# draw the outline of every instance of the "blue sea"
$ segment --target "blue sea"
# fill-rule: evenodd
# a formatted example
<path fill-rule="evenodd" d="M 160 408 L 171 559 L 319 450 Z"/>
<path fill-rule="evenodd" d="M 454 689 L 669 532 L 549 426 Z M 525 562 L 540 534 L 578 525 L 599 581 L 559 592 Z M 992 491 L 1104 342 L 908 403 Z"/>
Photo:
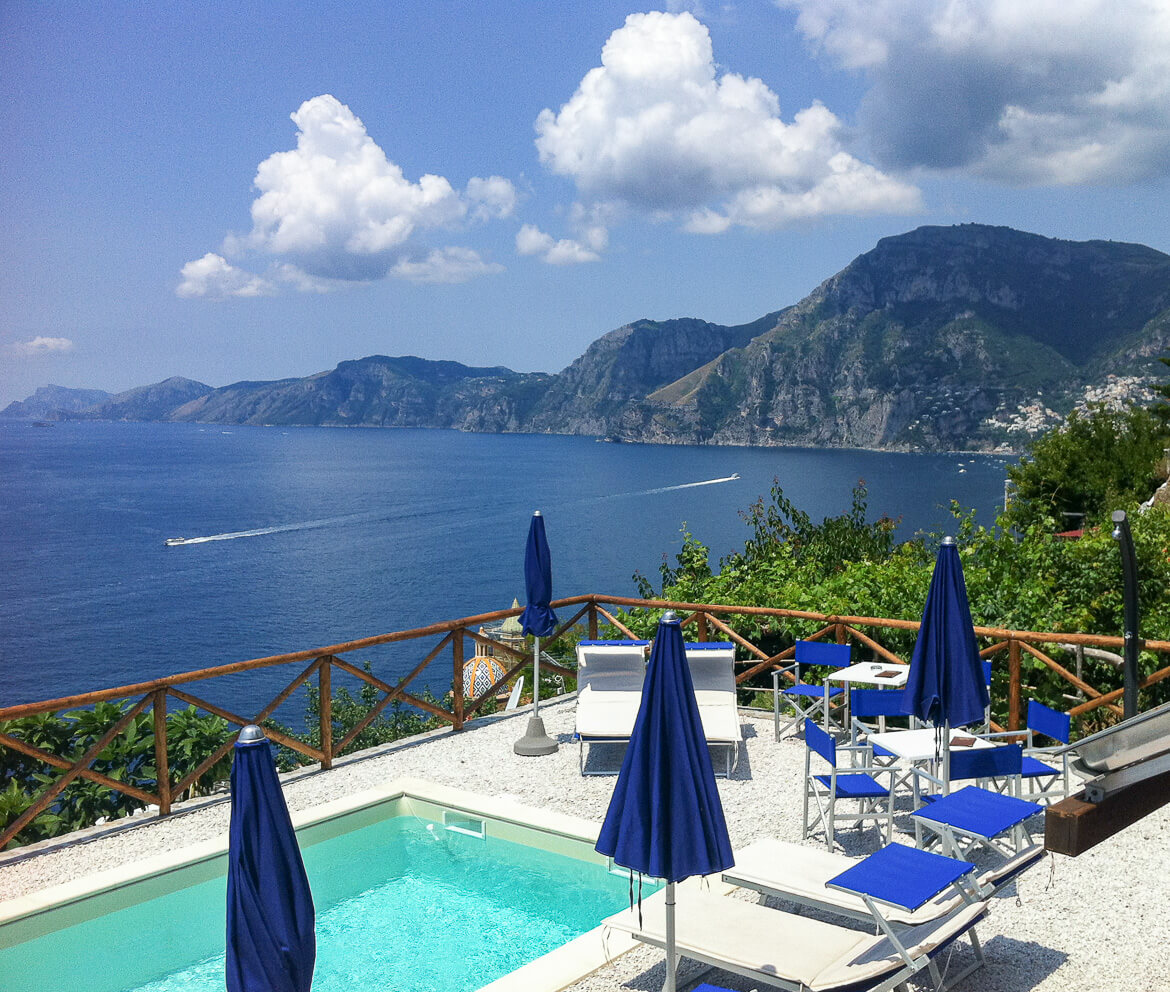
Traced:
<path fill-rule="evenodd" d="M 306 649 L 508 607 L 523 596 L 523 553 L 531 512 L 543 511 L 552 553 L 554 595 L 635 595 L 634 570 L 658 580 L 658 566 L 681 547 L 683 523 L 719 557 L 741 546 L 750 533 L 739 513 L 779 480 L 789 498 L 817 519 L 848 509 L 851 487 L 862 478 L 870 489 L 870 514 L 901 517 L 901 534 L 948 528 L 950 499 L 976 508 L 989 523 L 1002 499 L 1005 457 L 895 454 L 852 450 L 771 449 L 613 444 L 580 437 L 475 434 L 436 430 L 229 427 L 183 424 L 61 423 L 50 428 L 0 423 L 0 705 L 64 696 L 257 657 Z M 250 714 L 296 675 L 291 667 L 240 674 L 221 681 L 206 697 Z M 392 682 L 413 667 L 434 644 L 418 642 L 365 652 L 376 674 Z M 450 654 L 442 653 L 422 680 L 439 696 L 451 687 Z M 299 702 L 277 715 L 298 724 Z"/>

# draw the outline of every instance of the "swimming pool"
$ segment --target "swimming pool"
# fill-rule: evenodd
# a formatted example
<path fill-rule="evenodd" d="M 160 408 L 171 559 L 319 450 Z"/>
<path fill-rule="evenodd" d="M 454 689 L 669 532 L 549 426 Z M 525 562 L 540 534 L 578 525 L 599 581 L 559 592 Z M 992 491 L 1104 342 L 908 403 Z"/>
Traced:
<path fill-rule="evenodd" d="M 628 881 L 592 850 L 594 825 L 557 818 L 541 827 L 530 823 L 550 815 L 418 784 L 415 788 L 338 813 L 333 808 L 297 829 L 317 911 L 317 957 L 314 992 L 392 988 L 408 992 L 467 992 L 479 988 L 584 935 L 628 902 Z M 224 987 L 223 964 L 226 857 L 220 843 L 217 853 L 180 859 L 185 863 L 102 889 L 0 922 L 0 992 L 35 989 L 83 992 L 218 992 Z M 483 813 L 483 806 L 496 807 L 496 816 Z"/>

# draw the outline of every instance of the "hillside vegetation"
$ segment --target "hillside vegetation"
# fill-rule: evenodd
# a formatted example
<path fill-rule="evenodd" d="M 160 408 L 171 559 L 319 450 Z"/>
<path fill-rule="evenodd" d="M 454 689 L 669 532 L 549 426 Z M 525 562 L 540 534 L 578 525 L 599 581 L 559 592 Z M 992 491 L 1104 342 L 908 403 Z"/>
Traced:
<path fill-rule="evenodd" d="M 544 432 L 618 437 L 631 442 L 869 447 L 903 450 L 1014 450 L 1092 395 L 1111 390 L 1131 399 L 1160 371 L 1157 358 L 1170 344 L 1170 256 L 1140 245 L 1054 240 L 1005 228 L 971 224 L 952 227 L 924 227 L 880 242 L 795 304 L 731 328 L 695 318 L 638 320 L 598 337 L 581 356 L 559 373 L 518 373 L 504 367 L 474 368 L 456 362 L 376 355 L 342 363 L 332 370 L 286 380 L 241 382 L 216 389 L 179 377 L 121 394 L 80 397 L 59 389 L 10 406 L 0 414 L 7 417 L 198 421 L 225 424 L 436 427 L 489 432 Z"/>
<path fill-rule="evenodd" d="M 975 625 L 1044 632 L 1073 632 L 1118 636 L 1123 630 L 1122 574 L 1118 545 L 1111 537 L 1110 511 L 1127 509 L 1138 558 L 1142 638 L 1170 641 L 1170 505 L 1140 506 L 1163 476 L 1160 465 L 1165 435 L 1148 411 L 1138 408 L 1119 413 L 1099 408 L 1038 439 L 1020 464 L 1008 470 L 1017 490 L 1012 506 L 990 527 L 978 526 L 973 512 L 953 504 L 954 526 Z M 673 565 L 663 564 L 657 587 L 645 576 L 635 575 L 643 596 L 686 602 L 769 607 L 833 614 L 920 621 L 941 534 L 919 534 L 906 542 L 894 542 L 894 520 L 868 520 L 866 488 L 859 482 L 849 512 L 817 522 L 791 504 L 779 486 L 743 513 L 753 531 L 743 550 L 713 564 L 703 542 L 683 528 L 684 541 Z M 732 622 L 743 635 L 774 653 L 819 629 L 819 621 L 741 617 Z M 1036 659 L 1023 656 L 1024 694 L 1065 711 L 1072 707 L 1071 687 Z M 1085 659 L 1085 680 L 1103 691 L 1121 686 L 1121 672 L 1108 660 Z M 1073 540 L 1058 538 L 1063 510 L 1071 506 L 1086 514 L 1083 536 Z M 882 631 L 879 640 L 908 660 L 915 640 L 914 632 Z M 996 673 L 992 704 L 1000 724 L 1006 723 L 1006 670 Z M 1170 679 L 1142 692 L 1142 710 L 1170 699 Z M 643 636 L 651 634 L 655 615 L 634 610 L 629 621 Z M 1169 663 L 1168 657 L 1142 652 L 1141 669 L 1146 675 Z M 1109 717 L 1099 710 L 1083 723 L 1082 733 Z M 1057 660 L 1075 669 L 1072 652 L 1056 651 Z"/>

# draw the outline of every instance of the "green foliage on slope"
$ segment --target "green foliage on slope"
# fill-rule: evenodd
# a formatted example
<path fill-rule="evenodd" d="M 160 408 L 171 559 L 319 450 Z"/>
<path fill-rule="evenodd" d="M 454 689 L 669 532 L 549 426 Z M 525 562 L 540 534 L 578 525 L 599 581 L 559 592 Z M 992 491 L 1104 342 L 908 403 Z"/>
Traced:
<path fill-rule="evenodd" d="M 1015 495 L 1006 517 L 1009 524 L 1025 527 L 1052 516 L 1059 524 L 1064 513 L 1084 513 L 1086 524 L 1102 523 L 1111 510 L 1146 500 L 1161 482 L 1158 469 L 1165 442 L 1165 429 L 1151 412 L 1141 408 L 1115 412 L 1099 405 L 1084 415 L 1073 411 L 1065 425 L 1038 438 L 1018 464 L 1008 467 L 1008 477 L 1015 488 Z"/>
<path fill-rule="evenodd" d="M 743 551 L 724 558 L 717 570 L 711 566 L 707 547 L 684 529 L 684 543 L 673 566 L 663 564 L 661 589 L 655 590 L 644 576 L 635 576 L 644 596 L 686 602 L 769 607 L 841 615 L 919 621 L 941 534 L 922 534 L 895 544 L 890 520 L 867 521 L 865 487 L 855 489 L 851 511 L 815 524 L 793 507 L 776 485 L 768 502 L 760 502 L 746 512 L 755 530 Z M 1054 538 L 1052 518 L 1044 517 L 1021 530 L 1012 530 L 1004 517 L 991 527 L 978 526 L 972 513 L 954 504 L 954 533 L 959 545 L 975 625 L 1021 630 L 1118 635 L 1122 629 L 1123 600 L 1119 552 L 1108 528 L 1090 528 L 1078 542 Z M 1142 514 L 1129 502 L 1130 519 L 1138 556 L 1143 638 L 1170 639 L 1170 509 L 1158 506 Z M 746 616 L 728 620 L 736 631 L 773 654 L 820 628 L 820 621 Z M 1027 654 L 1022 660 L 1024 695 L 1067 711 L 1073 687 Z M 1121 686 L 1121 673 L 1107 661 L 1085 659 L 1085 680 L 1103 690 Z M 874 635 L 882 644 L 908 660 L 916 637 L 912 631 L 883 630 Z M 993 692 L 993 707 L 998 722 L 1006 722 L 1006 664 L 998 663 Z M 652 632 L 658 613 L 634 610 L 629 618 L 632 629 L 646 637 Z M 1165 681 L 1143 693 L 1142 708 L 1170 699 L 1170 686 Z M 1147 674 L 1166 664 L 1168 659 L 1143 651 L 1140 665 Z M 1058 661 L 1074 668 L 1073 653 L 1052 647 Z M 1103 718 L 1099 713 L 1083 729 Z"/>

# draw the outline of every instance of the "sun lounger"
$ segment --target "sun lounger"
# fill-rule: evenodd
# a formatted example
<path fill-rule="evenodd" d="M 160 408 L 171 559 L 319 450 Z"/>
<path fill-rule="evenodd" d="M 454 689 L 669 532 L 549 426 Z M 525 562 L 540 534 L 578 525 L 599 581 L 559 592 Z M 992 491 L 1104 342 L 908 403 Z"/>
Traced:
<path fill-rule="evenodd" d="M 578 684 L 575 731 L 580 741 L 579 761 L 581 774 L 586 774 L 586 746 L 594 743 L 629 741 L 640 705 L 645 669 L 647 641 L 585 640 L 577 644 Z"/>
<path fill-rule="evenodd" d="M 872 915 L 861 897 L 833 888 L 826 888 L 827 882 L 859 862 L 848 856 L 770 838 L 757 841 L 735 852 L 735 866 L 723 874 L 723 881 L 797 904 L 830 911 L 849 918 L 872 923 Z M 980 898 L 986 899 L 1044 856 L 1042 845 L 1034 845 L 993 869 L 985 871 L 974 879 Z M 947 889 L 913 911 L 891 906 L 883 913 L 888 922 L 904 926 L 914 926 L 950 913 L 961 905 L 963 899 L 952 889 Z"/>
<path fill-rule="evenodd" d="M 727 642 L 686 643 L 685 650 L 706 741 L 710 745 L 724 745 L 727 750 L 726 774 L 730 776 L 743 736 L 738 710 L 734 665 L 734 644 Z"/>
<path fill-rule="evenodd" d="M 972 928 L 987 914 L 986 900 L 965 905 L 952 915 L 901 931 L 896 938 L 887 933 L 873 934 L 773 909 L 745 901 L 680 887 L 676 908 L 676 950 L 679 955 L 761 982 L 800 992 L 889 992 L 917 973 L 929 968 L 938 985 L 942 984 L 934 958 L 960 936 L 970 932 L 978 957 L 983 960 Z M 605 920 L 604 925 L 657 947 L 665 947 L 665 917 L 663 892 L 642 901 L 641 907 L 623 911 Z M 970 968 L 954 978 L 952 983 L 970 972 Z"/>

